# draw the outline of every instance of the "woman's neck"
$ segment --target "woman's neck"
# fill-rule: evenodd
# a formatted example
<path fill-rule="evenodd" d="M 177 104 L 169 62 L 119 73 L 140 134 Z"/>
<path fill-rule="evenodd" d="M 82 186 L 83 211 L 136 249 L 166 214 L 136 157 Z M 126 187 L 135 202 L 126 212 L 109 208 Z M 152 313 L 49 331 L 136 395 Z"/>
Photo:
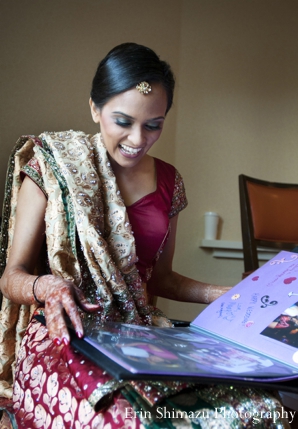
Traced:
<path fill-rule="evenodd" d="M 123 199 L 126 206 L 130 206 L 143 197 L 155 191 L 156 189 L 156 175 L 154 158 L 148 155 L 145 155 L 136 166 L 128 168 L 123 167 L 111 161 L 112 168 L 116 177 L 117 183 Z"/>

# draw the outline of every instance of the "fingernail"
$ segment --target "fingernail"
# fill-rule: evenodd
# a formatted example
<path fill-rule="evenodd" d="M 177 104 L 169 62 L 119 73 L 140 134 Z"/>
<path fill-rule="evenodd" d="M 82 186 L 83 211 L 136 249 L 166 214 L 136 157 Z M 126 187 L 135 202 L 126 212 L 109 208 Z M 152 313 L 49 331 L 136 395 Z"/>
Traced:
<path fill-rule="evenodd" d="M 83 337 L 83 333 L 80 331 L 76 331 L 77 337 L 81 339 Z"/>
<path fill-rule="evenodd" d="M 68 346 L 69 342 L 69 340 L 68 339 L 64 337 L 63 340 L 62 340 L 65 345 Z"/>
<path fill-rule="evenodd" d="M 57 347 L 58 346 L 61 344 L 61 343 L 59 339 L 57 338 L 56 337 L 53 341 Z"/>

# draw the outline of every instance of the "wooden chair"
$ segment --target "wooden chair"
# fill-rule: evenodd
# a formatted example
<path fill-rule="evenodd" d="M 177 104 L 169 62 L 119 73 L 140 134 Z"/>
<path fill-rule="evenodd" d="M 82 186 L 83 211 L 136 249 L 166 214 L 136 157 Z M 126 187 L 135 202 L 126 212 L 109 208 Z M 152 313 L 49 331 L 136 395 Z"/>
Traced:
<path fill-rule="evenodd" d="M 242 174 L 239 177 L 240 204 L 241 214 L 241 222 L 245 273 L 244 271 L 243 277 L 257 269 L 259 266 L 257 247 L 273 248 L 279 250 L 292 250 L 298 243 L 298 184 L 275 183 L 246 176 Z"/>

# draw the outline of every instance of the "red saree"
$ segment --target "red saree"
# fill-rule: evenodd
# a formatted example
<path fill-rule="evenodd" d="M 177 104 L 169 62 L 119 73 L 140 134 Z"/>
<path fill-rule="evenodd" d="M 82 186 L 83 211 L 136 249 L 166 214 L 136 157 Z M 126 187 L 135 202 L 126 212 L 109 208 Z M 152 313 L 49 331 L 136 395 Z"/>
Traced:
<path fill-rule="evenodd" d="M 146 304 L 141 284 L 149 279 L 156 260 L 169 234 L 169 220 L 187 205 L 182 178 L 175 168 L 156 159 L 157 186 L 156 190 L 126 209 L 121 201 L 104 149 L 97 137 L 91 137 L 79 132 L 70 131 L 61 133 L 44 133 L 40 139 L 31 139 L 27 147 L 24 139 L 27 163 L 17 162 L 21 170 L 35 181 L 49 198 L 48 207 L 53 207 L 46 214 L 47 234 L 48 240 L 47 245 L 50 271 L 56 274 L 60 272 L 81 286 L 86 296 L 102 305 L 102 311 L 95 315 L 81 314 L 85 324 L 110 320 L 138 323 L 151 323 L 150 317 L 156 310 Z M 19 428 L 60 428 L 75 429 L 112 428 L 214 428 L 221 429 L 249 427 L 256 412 L 279 410 L 280 404 L 273 394 L 252 389 L 234 389 L 229 386 L 205 387 L 176 382 L 166 383 L 118 382 L 72 349 L 63 345 L 58 347 L 48 338 L 47 329 L 33 318 L 25 331 L 20 349 L 17 354 L 13 393 L 15 417 Z M 105 267 L 97 264 L 101 254 L 112 253 L 115 263 L 111 268 L 112 272 L 111 279 L 105 282 L 101 274 Z M 161 417 L 156 413 L 159 406 L 166 410 L 184 410 L 185 414 L 179 418 L 168 416 Z M 266 418 L 254 425 L 255 429 L 272 428 L 272 419 Z M 224 417 L 215 414 L 215 407 L 225 407 L 231 411 L 231 417 Z M 69 219 L 68 230 L 69 236 L 65 240 L 60 232 L 65 230 L 65 219 Z M 251 415 L 250 421 L 240 415 L 242 409 Z M 288 427 L 286 422 L 278 419 L 279 429 Z M 36 143 L 34 159 L 28 163 L 32 155 L 32 143 Z M 5 214 L 8 222 L 13 216 L 13 209 Z M 9 248 L 10 239 L 3 238 L 4 248 Z M 17 196 L 12 192 L 12 208 Z M 96 188 L 101 182 L 102 192 Z M 12 188 L 20 186 L 17 180 Z M 104 195 L 104 200 L 100 201 L 100 195 Z M 191 414 L 189 410 L 200 411 Z"/>

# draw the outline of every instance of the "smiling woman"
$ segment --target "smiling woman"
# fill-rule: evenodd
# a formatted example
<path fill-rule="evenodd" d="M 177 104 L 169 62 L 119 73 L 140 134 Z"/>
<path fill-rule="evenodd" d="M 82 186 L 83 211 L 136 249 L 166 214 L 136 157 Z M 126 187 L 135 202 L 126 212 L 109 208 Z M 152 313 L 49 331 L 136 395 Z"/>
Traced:
<path fill-rule="evenodd" d="M 121 169 L 121 167 L 128 168 L 132 168 L 134 172 L 143 170 L 148 163 L 149 157 L 145 156 L 160 136 L 165 118 L 167 105 L 167 97 L 166 92 L 161 84 L 153 83 L 150 96 L 145 96 L 134 89 L 129 90 L 114 97 L 105 104 L 100 110 L 90 98 L 91 112 L 94 122 L 99 123 L 100 125 L 102 139 L 110 157 L 113 168 Z"/>
<path fill-rule="evenodd" d="M 112 167 L 120 187 L 121 193 L 126 205 L 130 205 L 156 189 L 156 183 L 155 166 L 153 158 L 147 155 L 147 153 L 160 136 L 165 118 L 167 105 L 167 97 L 166 92 L 162 85 L 154 82 L 149 96 L 145 96 L 134 88 L 118 95 L 114 97 L 105 104 L 100 110 L 90 98 L 91 113 L 94 121 L 100 124 L 101 134 L 101 138 L 108 152 Z"/>
<path fill-rule="evenodd" d="M 1 315 L 2 339 L 15 328 L 15 313 L 19 310 L 18 330 L 25 331 L 21 345 L 14 346 L 18 352 L 13 387 L 14 411 L 18 427 L 69 428 L 171 428 L 175 427 L 212 428 L 248 427 L 247 417 L 239 417 L 237 410 L 244 407 L 248 415 L 267 411 L 271 414 L 281 406 L 274 393 L 222 386 L 210 387 L 179 382 L 163 382 L 141 383 L 117 381 L 73 350 L 65 320 L 68 315 L 78 337 L 83 337 L 86 325 L 98 326 L 111 321 L 172 327 L 171 323 L 163 313 L 148 303 L 147 297 L 151 294 L 181 301 L 210 303 L 229 288 L 206 284 L 178 274 L 172 268 L 178 214 L 187 204 L 182 177 L 172 165 L 150 156 L 148 152 L 160 136 L 166 116 L 173 102 L 174 78 L 170 67 L 149 48 L 131 42 L 115 47 L 100 63 L 93 81 L 90 104 L 93 120 L 100 125 L 101 132 L 93 136 L 80 132 L 71 131 L 42 133 L 39 137 L 28 136 L 19 139 L 11 158 L 5 197 L 1 252 L 1 262 L 4 269 L 0 284 L 4 296 Z M 13 361 L 13 347 L 12 341 L 2 344 L 7 366 Z M 225 419 L 213 410 L 227 405 L 234 411 L 232 418 Z M 34 318 L 30 320 L 31 310 L 46 315 L 46 329 Z M 166 411 L 163 419 L 153 419 L 157 407 Z M 273 427 L 267 418 L 253 427 L 260 428 Z M 286 428 L 288 423 L 279 417 L 278 428 Z M 203 416 L 198 410 L 209 410 L 207 421 Z M 143 416 L 140 410 L 148 410 L 152 419 Z M 177 418 L 175 409 L 185 411 Z M 132 406 L 136 413 L 126 413 Z M 154 359 L 162 359 L 160 354 Z"/>

